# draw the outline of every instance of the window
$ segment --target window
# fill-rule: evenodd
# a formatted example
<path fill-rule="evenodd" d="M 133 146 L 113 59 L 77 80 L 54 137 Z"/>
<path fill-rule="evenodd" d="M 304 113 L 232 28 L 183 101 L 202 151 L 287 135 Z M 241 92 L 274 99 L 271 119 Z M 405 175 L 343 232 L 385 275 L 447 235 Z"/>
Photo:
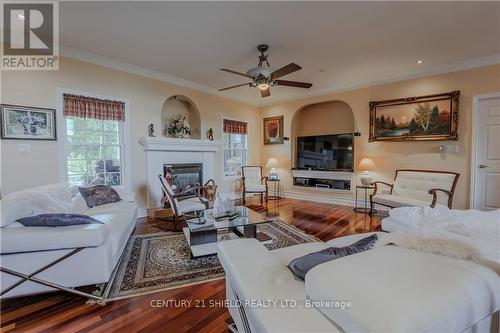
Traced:
<path fill-rule="evenodd" d="M 247 164 L 247 153 L 248 149 L 247 142 L 247 123 L 224 119 L 223 141 L 224 149 L 223 172 L 224 176 L 241 176 L 241 167 Z"/>
<path fill-rule="evenodd" d="M 67 103 L 65 94 L 64 140 L 65 150 L 65 165 L 67 180 L 70 185 L 86 186 L 103 185 L 123 185 L 123 159 L 124 143 L 123 136 L 124 122 L 123 118 L 111 119 L 116 117 L 107 115 L 105 119 L 98 119 L 94 118 L 99 111 L 93 110 L 92 117 L 82 114 L 77 111 L 67 112 Z M 84 112 L 88 112 L 89 106 L 81 108 Z M 77 102 L 72 107 L 78 108 Z"/>

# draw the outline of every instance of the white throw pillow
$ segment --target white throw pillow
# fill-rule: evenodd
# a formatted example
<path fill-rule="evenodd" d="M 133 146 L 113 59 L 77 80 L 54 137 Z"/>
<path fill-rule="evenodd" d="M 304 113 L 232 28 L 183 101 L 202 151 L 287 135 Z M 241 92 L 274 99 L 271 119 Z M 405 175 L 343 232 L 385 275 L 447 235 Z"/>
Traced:
<path fill-rule="evenodd" d="M 13 223 L 17 220 L 32 215 L 33 210 L 30 206 L 30 201 L 23 199 L 21 200 L 7 200 L 0 201 L 0 208 L 1 212 L 0 227 L 4 227 L 9 225 Z"/>

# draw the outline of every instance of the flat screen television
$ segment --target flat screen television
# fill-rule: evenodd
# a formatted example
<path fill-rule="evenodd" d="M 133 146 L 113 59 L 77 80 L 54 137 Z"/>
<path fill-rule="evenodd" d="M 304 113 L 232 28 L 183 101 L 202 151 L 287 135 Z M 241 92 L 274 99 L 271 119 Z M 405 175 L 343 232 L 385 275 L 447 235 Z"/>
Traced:
<path fill-rule="evenodd" d="M 347 134 L 337 134 L 314 136 L 305 136 L 297 138 L 297 154 L 296 167 L 300 169 L 325 170 L 334 171 L 353 171 L 353 133 Z"/>

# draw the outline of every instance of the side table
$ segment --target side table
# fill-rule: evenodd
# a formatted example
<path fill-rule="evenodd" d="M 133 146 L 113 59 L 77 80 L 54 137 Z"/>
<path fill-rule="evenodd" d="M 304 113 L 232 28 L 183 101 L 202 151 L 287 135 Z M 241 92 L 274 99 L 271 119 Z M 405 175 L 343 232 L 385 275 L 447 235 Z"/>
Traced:
<path fill-rule="evenodd" d="M 269 192 L 267 198 L 269 200 L 277 200 L 281 199 L 280 192 L 280 180 L 278 179 L 267 179 L 266 182 L 272 182 L 273 184 L 273 195 L 269 195 Z"/>
<path fill-rule="evenodd" d="M 376 213 L 376 210 L 371 211 L 368 201 L 368 191 L 370 190 L 374 190 L 376 186 L 366 185 L 356 185 L 355 202 L 355 206 L 353 210 L 356 212 L 364 213 L 368 213 L 372 214 Z M 363 206 L 361 207 L 358 206 L 358 189 L 360 189 L 364 190 L 364 197 Z"/>

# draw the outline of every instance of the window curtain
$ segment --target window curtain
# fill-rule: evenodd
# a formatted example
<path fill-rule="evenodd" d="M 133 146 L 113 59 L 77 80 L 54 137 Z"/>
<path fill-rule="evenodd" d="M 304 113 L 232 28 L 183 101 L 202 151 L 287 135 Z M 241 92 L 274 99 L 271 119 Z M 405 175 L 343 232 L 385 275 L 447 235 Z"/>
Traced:
<path fill-rule="evenodd" d="M 247 133 L 247 123 L 238 121 L 224 119 L 223 122 L 223 128 L 224 132 L 233 134 L 237 134 L 246 135 Z"/>
<path fill-rule="evenodd" d="M 92 118 L 102 120 L 114 120 L 121 121 L 125 120 L 125 104 L 119 101 L 107 100 L 78 95 L 64 94 L 64 116 L 68 116 L 86 118 Z"/>

